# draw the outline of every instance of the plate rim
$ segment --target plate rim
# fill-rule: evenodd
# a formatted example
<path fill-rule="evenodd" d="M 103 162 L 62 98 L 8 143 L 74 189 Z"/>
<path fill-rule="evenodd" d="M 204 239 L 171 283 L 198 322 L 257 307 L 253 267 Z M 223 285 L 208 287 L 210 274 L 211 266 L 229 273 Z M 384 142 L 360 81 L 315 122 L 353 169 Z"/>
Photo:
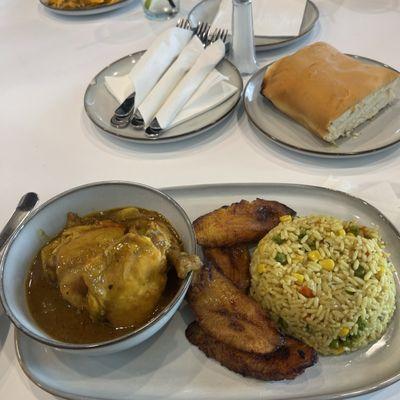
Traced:
<path fill-rule="evenodd" d="M 246 98 L 246 94 L 250 84 L 252 83 L 256 76 L 263 73 L 273 64 L 279 60 L 276 60 L 262 67 L 253 74 L 245 86 L 243 93 L 243 103 L 246 115 L 251 123 L 264 135 L 270 140 L 281 147 L 294 151 L 298 153 L 313 156 L 329 158 L 344 158 L 359 157 L 378 153 L 395 146 L 400 143 L 400 137 L 394 141 L 380 147 L 367 150 L 347 152 L 331 152 L 316 150 L 310 150 L 290 144 L 279 139 L 262 127 L 251 117 L 249 109 L 250 109 L 249 102 Z M 344 53 L 346 55 L 359 60 L 364 60 L 372 62 L 381 66 L 392 70 L 400 74 L 400 71 L 384 63 L 374 59 L 354 54 Z M 293 121 L 301 127 L 303 127 L 295 121 Z M 286 118 L 291 119 L 290 117 L 285 115 Z"/>
<path fill-rule="evenodd" d="M 306 36 L 315 26 L 319 20 L 320 16 L 320 12 L 318 8 L 315 3 L 311 0 L 307 0 L 306 7 L 310 4 L 315 13 L 315 17 L 311 24 L 309 28 L 302 33 L 296 36 L 285 37 L 261 36 L 255 36 L 255 38 L 263 39 L 270 38 L 280 38 L 283 39 L 275 43 L 267 44 L 259 44 L 255 46 L 257 51 L 271 50 L 289 45 L 302 38 Z M 211 0 L 202 0 L 192 8 L 189 12 L 187 17 L 190 21 L 194 11 L 199 8 L 203 7 L 205 3 Z"/>
<path fill-rule="evenodd" d="M 46 0 L 39 0 L 40 4 L 46 8 L 54 12 L 65 15 L 69 14 L 74 15 L 72 14 L 79 15 L 90 15 L 86 12 L 101 10 L 105 10 L 102 12 L 111 11 L 117 6 L 121 7 L 128 4 L 134 0 L 120 0 L 115 3 L 109 4 L 101 4 L 96 6 L 71 9 L 61 8 L 56 7 L 46 4 Z M 85 14 L 81 13 L 85 11 Z"/>
<path fill-rule="evenodd" d="M 224 61 L 228 64 L 240 79 L 240 87 L 238 87 L 238 98 L 229 110 L 221 116 L 204 126 L 177 136 L 170 137 L 161 135 L 160 137 L 152 139 L 145 137 L 141 137 L 135 138 L 124 135 L 121 135 L 105 128 L 96 122 L 92 117 L 89 111 L 86 99 L 93 82 L 97 82 L 97 77 L 113 65 L 127 58 L 136 56 L 140 54 L 142 55 L 148 50 L 141 50 L 122 57 L 109 64 L 101 70 L 91 79 L 84 93 L 83 100 L 85 112 L 92 123 L 104 133 L 111 135 L 114 137 L 134 143 L 134 142 L 142 144 L 157 144 L 170 142 L 174 142 L 186 139 L 188 137 L 194 137 L 218 125 L 231 115 L 231 114 L 235 109 L 240 101 L 244 92 L 244 88 L 243 79 L 237 67 L 225 56 L 220 62 Z M 226 102 L 229 98 L 225 100 Z"/>
<path fill-rule="evenodd" d="M 400 232 L 392 222 L 376 207 L 359 197 L 343 191 L 322 186 L 302 184 L 298 184 L 278 182 L 243 182 L 239 183 L 216 183 L 192 185 L 180 185 L 158 188 L 158 190 L 173 198 L 171 192 L 180 190 L 203 189 L 233 188 L 260 187 L 266 188 L 279 186 L 283 188 L 315 190 L 321 190 L 327 193 L 334 193 L 360 203 L 367 207 L 381 218 L 385 224 L 387 224 L 400 242 Z M 50 394 L 69 400 L 96 400 L 94 396 L 77 395 L 63 391 L 59 391 L 51 388 L 47 385 L 36 381 L 26 365 L 20 350 L 20 339 L 24 334 L 18 328 L 14 327 L 14 344 L 15 350 L 20 367 L 29 380 L 41 389 Z M 368 394 L 385 388 L 399 381 L 400 379 L 400 366 L 399 371 L 394 375 L 389 378 L 361 389 L 357 388 L 351 391 L 323 395 L 303 396 L 296 400 L 330 400 L 343 399 Z M 112 181 L 118 183 L 127 181 Z"/>

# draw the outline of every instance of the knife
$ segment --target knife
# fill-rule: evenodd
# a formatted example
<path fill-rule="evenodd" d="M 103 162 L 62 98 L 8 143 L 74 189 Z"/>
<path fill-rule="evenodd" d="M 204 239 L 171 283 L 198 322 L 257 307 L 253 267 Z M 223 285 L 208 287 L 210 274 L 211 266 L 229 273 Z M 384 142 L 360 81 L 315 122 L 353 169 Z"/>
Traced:
<path fill-rule="evenodd" d="M 21 223 L 30 213 L 33 209 L 38 201 L 38 194 L 30 192 L 22 196 L 14 212 L 9 220 L 3 229 L 0 233 L 0 252 L 7 241 L 15 231 Z"/>

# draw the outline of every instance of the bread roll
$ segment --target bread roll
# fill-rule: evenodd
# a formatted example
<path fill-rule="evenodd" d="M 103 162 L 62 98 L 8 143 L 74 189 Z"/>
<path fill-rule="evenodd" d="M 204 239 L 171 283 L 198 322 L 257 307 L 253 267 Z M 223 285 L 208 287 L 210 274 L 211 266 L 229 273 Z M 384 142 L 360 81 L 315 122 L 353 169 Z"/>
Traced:
<path fill-rule="evenodd" d="M 371 118 L 395 98 L 396 87 L 400 81 L 398 73 L 388 68 L 372 65 L 345 55 L 326 43 L 318 42 L 304 48 L 292 55 L 283 58 L 277 61 L 268 68 L 265 74 L 262 87 L 262 94 L 270 100 L 280 110 L 326 141 L 333 142 L 340 137 L 347 135 L 356 127 L 365 121 Z"/>

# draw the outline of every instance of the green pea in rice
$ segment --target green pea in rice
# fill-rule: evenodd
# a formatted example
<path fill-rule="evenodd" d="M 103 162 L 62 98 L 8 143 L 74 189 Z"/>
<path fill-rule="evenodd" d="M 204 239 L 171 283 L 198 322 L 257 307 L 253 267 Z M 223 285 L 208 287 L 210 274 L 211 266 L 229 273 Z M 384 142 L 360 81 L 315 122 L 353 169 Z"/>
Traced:
<path fill-rule="evenodd" d="M 259 243 L 253 255 L 251 265 L 251 295 L 281 326 L 286 332 L 313 347 L 321 354 L 339 354 L 345 351 L 352 351 L 380 338 L 385 331 L 394 313 L 396 291 L 393 273 L 394 268 L 384 250 L 384 244 L 377 231 L 349 221 L 344 221 L 328 216 L 297 217 L 292 221 L 281 223 L 267 234 Z"/>

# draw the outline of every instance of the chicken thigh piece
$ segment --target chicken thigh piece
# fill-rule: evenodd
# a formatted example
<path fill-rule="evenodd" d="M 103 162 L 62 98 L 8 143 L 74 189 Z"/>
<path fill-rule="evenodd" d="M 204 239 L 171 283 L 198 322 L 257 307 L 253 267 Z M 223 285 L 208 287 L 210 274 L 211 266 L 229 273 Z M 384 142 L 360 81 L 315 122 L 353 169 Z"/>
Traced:
<path fill-rule="evenodd" d="M 103 253 L 91 260 L 91 268 L 102 271 L 100 279 L 87 279 L 88 295 L 88 310 L 93 319 L 106 319 L 115 327 L 139 326 L 146 322 L 155 310 L 165 288 L 167 280 L 167 260 L 165 255 L 155 246 L 150 238 L 133 233 L 129 233 L 112 245 Z"/>
<path fill-rule="evenodd" d="M 103 272 L 94 268 L 89 261 L 97 255 L 104 253 L 105 249 L 113 243 L 124 236 L 125 229 L 123 226 L 112 221 L 105 220 L 89 225 L 74 226 L 66 229 L 57 238 L 52 241 L 41 250 L 41 256 L 42 266 L 45 274 L 49 280 L 57 284 L 63 298 L 76 308 L 83 310 L 88 308 L 88 292 L 87 281 L 94 280 Z"/>
<path fill-rule="evenodd" d="M 200 268 L 201 264 L 199 257 L 183 252 L 179 237 L 172 227 L 155 212 L 133 208 L 128 208 L 112 212 L 111 217 L 116 220 L 95 220 L 93 216 L 80 218 L 68 216 L 68 227 L 55 239 L 42 249 L 41 256 L 43 268 L 48 278 L 58 284 L 62 297 L 75 307 L 87 311 L 93 320 L 104 320 L 109 322 L 115 327 L 139 326 L 147 321 L 155 311 L 166 285 L 168 262 L 175 266 L 178 276 L 183 279 L 189 271 Z"/>

